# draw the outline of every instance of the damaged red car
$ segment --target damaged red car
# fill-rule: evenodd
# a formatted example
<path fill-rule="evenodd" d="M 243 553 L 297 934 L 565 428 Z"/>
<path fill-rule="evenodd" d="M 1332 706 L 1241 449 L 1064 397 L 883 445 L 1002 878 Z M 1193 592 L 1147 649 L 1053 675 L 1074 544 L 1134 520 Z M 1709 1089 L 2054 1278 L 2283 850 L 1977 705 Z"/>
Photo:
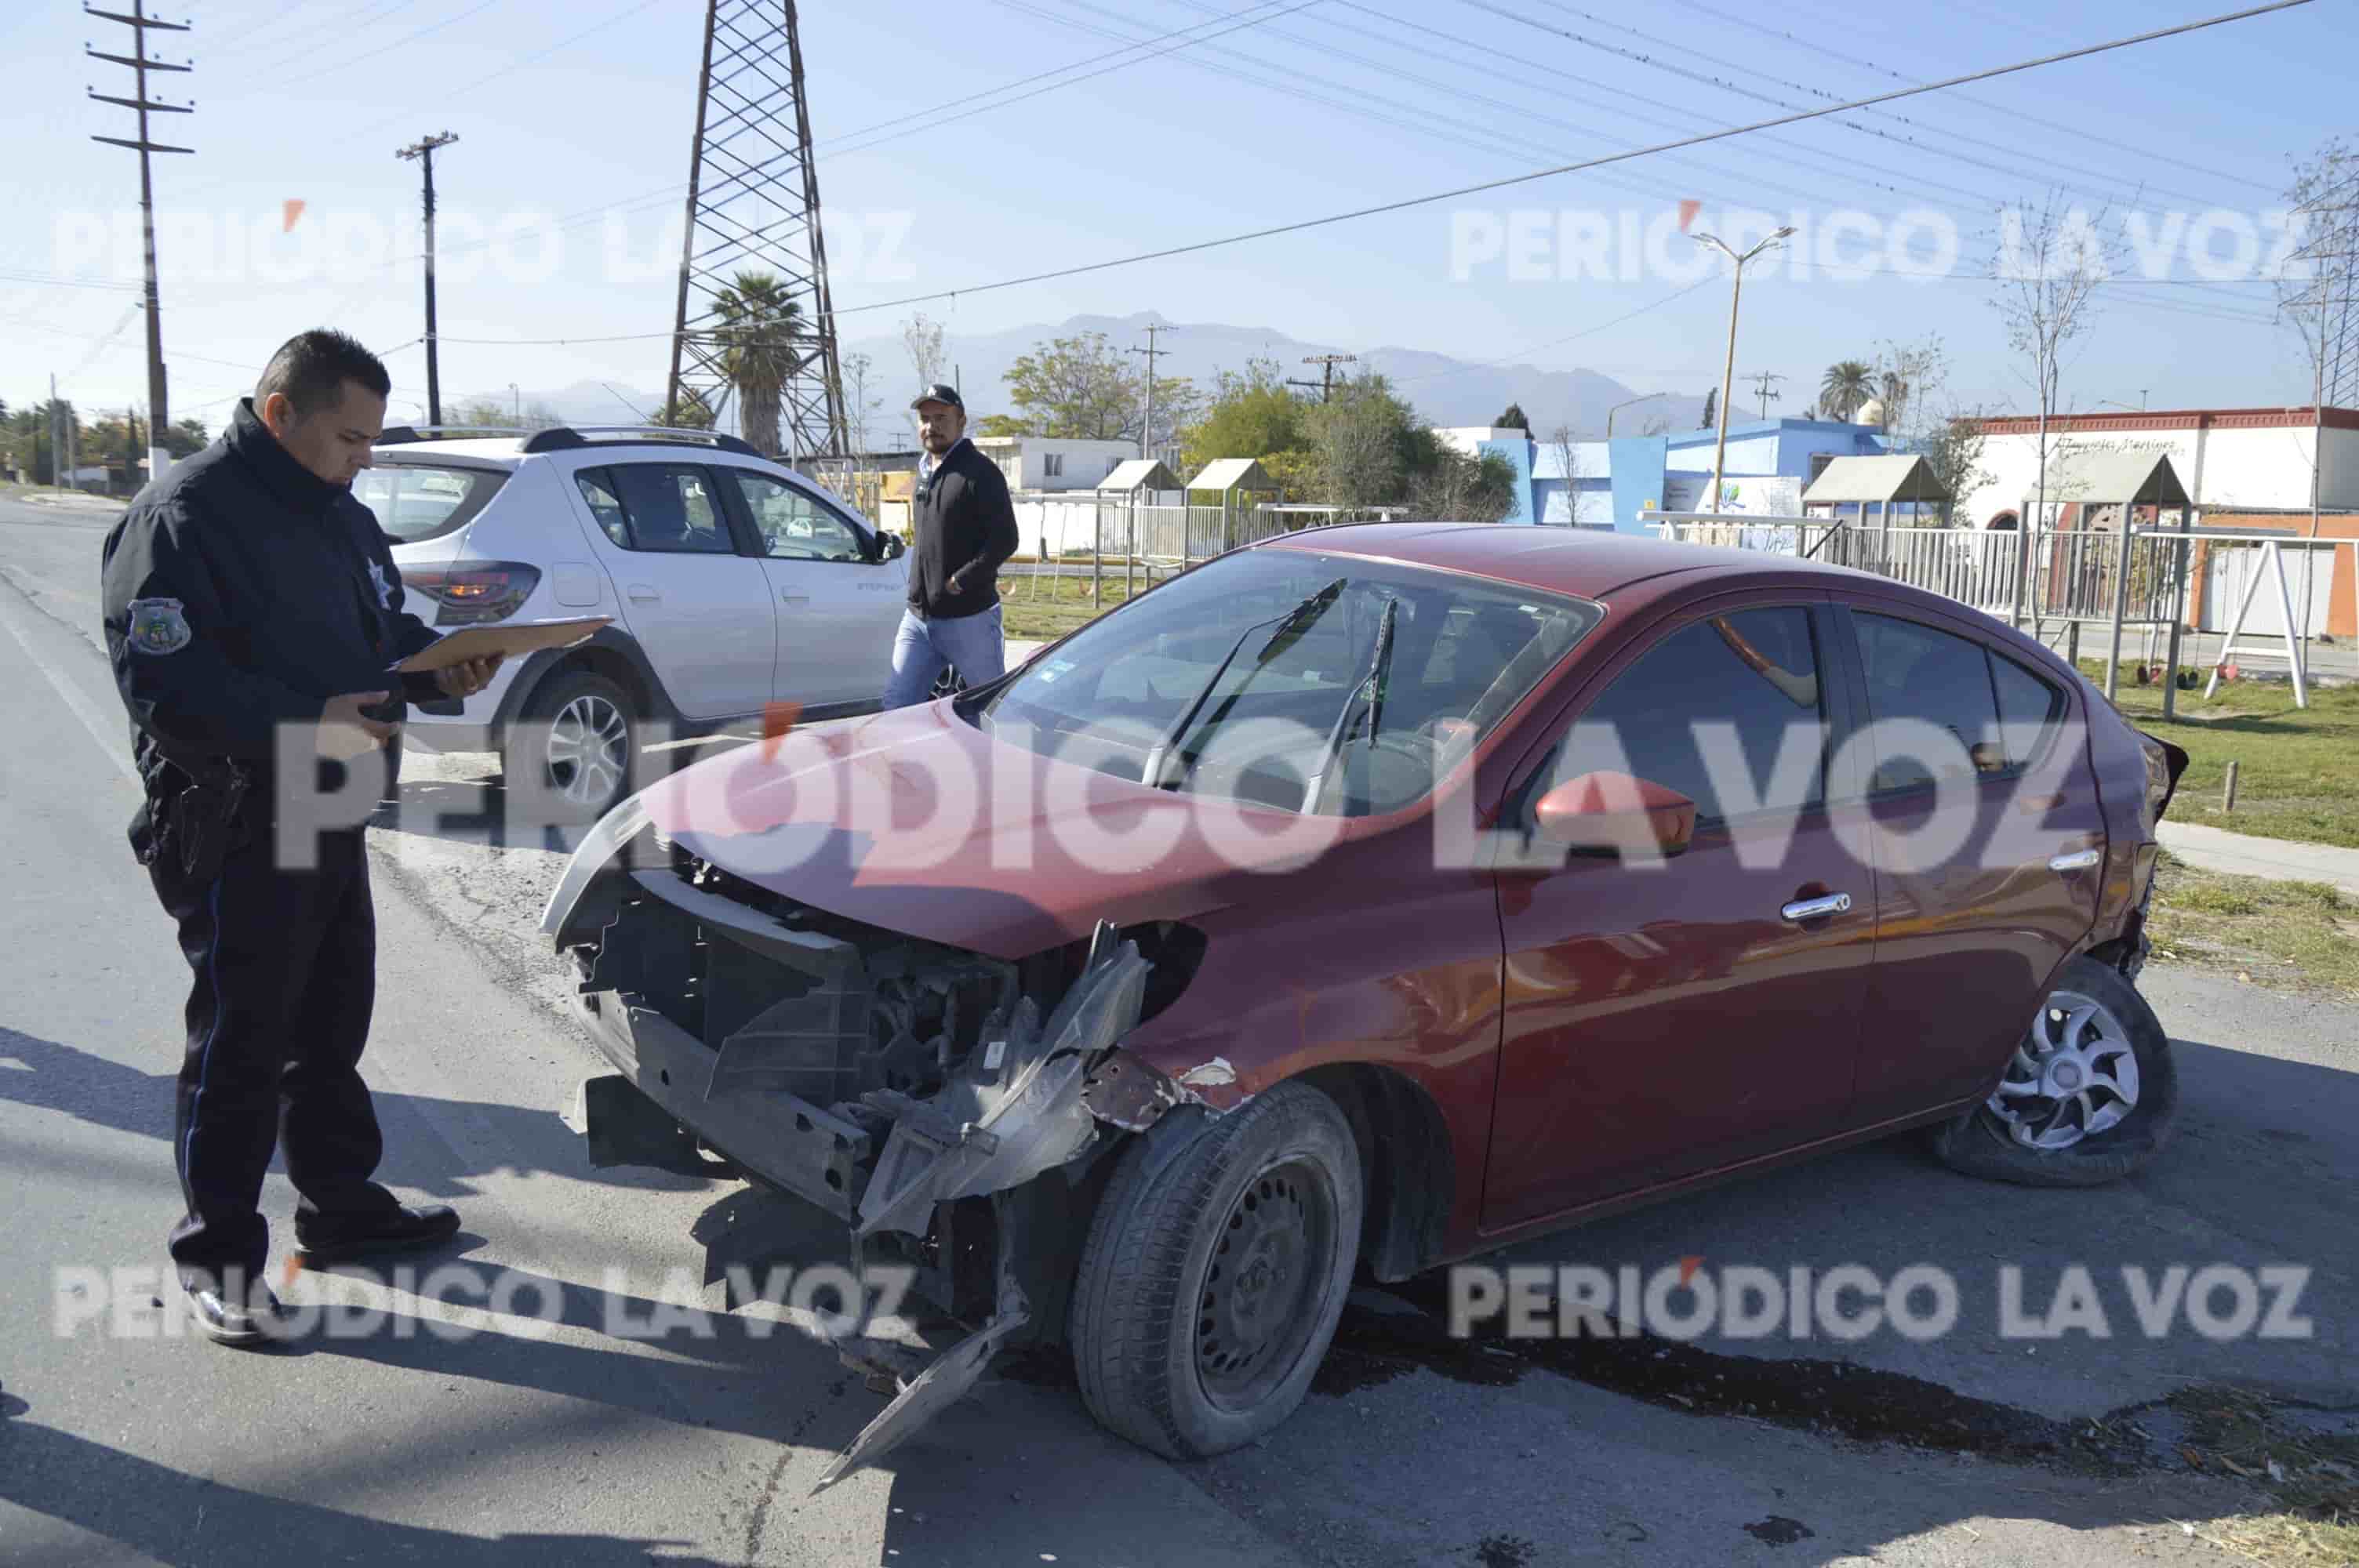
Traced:
<path fill-rule="evenodd" d="M 633 796 L 592 830 L 550 900 L 543 927 L 578 968 L 584 1018 L 614 1071 L 586 1088 L 592 1160 L 667 1164 L 705 1150 L 843 1222 L 857 1262 L 913 1270 L 917 1291 L 973 1335 L 927 1371 L 883 1342 L 846 1340 L 847 1359 L 896 1372 L 901 1392 L 832 1475 L 874 1460 L 1014 1342 L 1068 1346 L 1088 1409 L 1111 1430 L 1169 1456 L 1215 1454 L 1268 1432 L 1301 1402 L 1358 1271 L 1388 1282 L 1541 1232 L 1858 1141 L 1917 1130 L 1934 1156 L 1979 1177 L 2081 1186 L 2123 1176 L 2163 1146 L 2177 1096 L 2168 1038 L 2136 989 L 2160 818 L 2183 764 L 2039 643 L 1952 602 L 1867 574 L 1775 557 L 1553 529 L 1396 524 L 1321 528 L 1234 551 L 1152 589 L 985 687 L 913 708 L 810 729 L 700 762 Z"/>

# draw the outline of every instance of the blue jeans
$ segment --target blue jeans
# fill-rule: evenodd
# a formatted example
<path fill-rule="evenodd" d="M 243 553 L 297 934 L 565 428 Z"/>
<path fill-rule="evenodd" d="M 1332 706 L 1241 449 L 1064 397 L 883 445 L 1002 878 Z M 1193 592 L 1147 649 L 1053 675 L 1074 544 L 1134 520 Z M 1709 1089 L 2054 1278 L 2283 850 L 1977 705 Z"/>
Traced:
<path fill-rule="evenodd" d="M 887 710 L 924 702 L 946 665 L 954 667 L 969 687 L 997 679 L 1006 671 L 1001 606 L 995 604 L 989 611 L 953 619 L 926 619 L 906 609 L 898 629 L 882 705 Z"/>

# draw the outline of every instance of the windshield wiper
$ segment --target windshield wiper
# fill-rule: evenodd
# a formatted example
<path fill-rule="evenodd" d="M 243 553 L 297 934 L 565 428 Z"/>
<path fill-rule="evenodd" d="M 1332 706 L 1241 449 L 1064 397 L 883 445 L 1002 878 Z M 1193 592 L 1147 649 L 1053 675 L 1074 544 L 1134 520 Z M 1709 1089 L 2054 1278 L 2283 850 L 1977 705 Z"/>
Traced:
<path fill-rule="evenodd" d="M 1308 814 L 1321 795 L 1329 771 L 1340 757 L 1347 725 L 1354 708 L 1364 695 L 1369 706 L 1368 739 L 1373 744 L 1380 721 L 1399 600 L 1388 600 L 1380 622 L 1368 669 L 1348 694 L 1321 755 L 1318 767 L 1306 784 L 1299 814 Z"/>
<path fill-rule="evenodd" d="M 1256 672 L 1294 643 L 1337 600 L 1348 579 L 1338 578 L 1282 614 L 1247 626 L 1178 719 L 1156 742 L 1142 771 L 1141 782 L 1150 788 L 1168 788 L 1164 776 L 1172 752 L 1190 731 L 1199 713 L 1254 632 L 1275 623 L 1278 628 L 1258 652 L 1254 665 Z M 1227 698 L 1214 722 L 1223 719 L 1251 677 Z"/>

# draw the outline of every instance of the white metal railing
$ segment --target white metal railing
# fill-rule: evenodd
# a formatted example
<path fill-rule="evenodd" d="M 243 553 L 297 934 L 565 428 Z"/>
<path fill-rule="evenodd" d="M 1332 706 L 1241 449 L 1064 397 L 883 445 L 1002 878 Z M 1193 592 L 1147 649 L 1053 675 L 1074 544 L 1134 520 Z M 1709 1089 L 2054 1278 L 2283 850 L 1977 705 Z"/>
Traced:
<path fill-rule="evenodd" d="M 2127 582 L 2120 580 L 2125 550 L 2116 533 L 2075 530 L 1991 531 L 1960 528 L 1864 525 L 1838 519 L 1641 514 L 1659 535 L 1674 541 L 1809 558 L 1889 578 L 2003 617 L 2020 610 L 2034 622 L 2120 622 L 2125 625 L 2167 624 L 2173 619 L 2177 546 L 2169 530 L 2132 533 L 2126 545 Z M 2028 563 L 2028 591 L 2017 598 Z"/>

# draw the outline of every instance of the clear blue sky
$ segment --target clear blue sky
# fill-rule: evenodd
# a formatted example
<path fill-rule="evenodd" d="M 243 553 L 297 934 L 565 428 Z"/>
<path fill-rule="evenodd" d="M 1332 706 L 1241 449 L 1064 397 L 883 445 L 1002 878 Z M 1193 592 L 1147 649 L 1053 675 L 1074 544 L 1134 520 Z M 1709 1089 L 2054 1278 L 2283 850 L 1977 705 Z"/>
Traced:
<path fill-rule="evenodd" d="M 1230 0 L 864 0 L 805 7 L 803 45 L 845 337 L 891 333 L 908 310 L 855 308 L 1395 200 L 1926 80 L 2210 15 L 2228 2 L 1889 5 L 1669 0 L 1644 7 L 1532 0 L 1321 0 L 1297 11 Z M 1581 209 L 1647 222 L 1683 199 L 1810 214 L 1946 210 L 1984 254 L 1995 206 L 2058 181 L 2147 213 L 2261 212 L 2280 203 L 2290 163 L 2343 125 L 2359 23 L 2348 0 L 2318 0 L 2288 12 L 1899 104 L 1861 130 L 1827 121 L 1322 230 L 922 307 L 959 333 L 1147 309 L 1364 347 L 1393 345 L 1603 372 L 1638 389 L 1698 393 L 1719 380 L 1728 294 L 1718 277 L 1663 303 L 1685 280 L 1511 281 L 1499 262 L 1451 279 L 1452 209 Z M 395 148 L 446 128 L 462 139 L 437 157 L 445 214 L 573 216 L 617 203 L 638 279 L 609 277 L 600 222 L 566 230 L 562 266 L 545 281 L 445 269 L 440 330 L 450 340 L 651 334 L 645 341 L 567 346 L 445 345 L 445 395 L 594 380 L 659 386 L 672 299 L 658 247 L 686 174 L 702 6 L 694 0 L 589 0 L 561 8 L 497 0 L 164 0 L 199 27 L 157 47 L 199 68 L 159 87 L 199 106 L 153 133 L 200 151 L 158 161 L 158 205 L 277 243 L 281 202 L 305 200 L 298 235 L 321 239 L 335 218 L 389 225 L 416 212 L 418 172 Z M 115 270 L 59 252 L 60 224 L 136 205 L 136 158 L 88 136 L 128 134 L 128 113 L 86 100 L 83 88 L 127 93 L 129 72 L 82 59 L 83 42 L 119 50 L 129 34 L 63 0 L 27 0 L 0 21 L 0 69 L 20 141 L 0 243 L 0 398 L 44 396 L 50 371 L 87 413 L 144 400 L 144 341 L 127 288 L 84 286 L 137 276 L 135 248 Z M 2182 244 L 2169 282 L 2114 286 L 2067 376 L 2068 399 L 2186 406 L 2307 401 L 2309 373 L 2263 282 L 2200 283 Z M 1986 281 L 1792 279 L 1747 276 L 1738 371 L 1784 373 L 1782 412 L 1799 412 L 1829 362 L 1934 330 L 1948 340 L 1960 399 L 2024 405 Z M 164 307 L 175 413 L 218 420 L 272 347 L 295 329 L 328 320 L 386 348 L 422 330 L 413 265 L 297 283 L 245 276 L 168 281 Z M 886 136 L 923 110 L 1227 15 L 1249 19 L 1237 31 L 912 134 Z M 912 218 L 889 272 L 852 239 L 888 232 L 895 212 Z M 423 399 L 422 352 L 393 352 L 397 400 Z"/>

